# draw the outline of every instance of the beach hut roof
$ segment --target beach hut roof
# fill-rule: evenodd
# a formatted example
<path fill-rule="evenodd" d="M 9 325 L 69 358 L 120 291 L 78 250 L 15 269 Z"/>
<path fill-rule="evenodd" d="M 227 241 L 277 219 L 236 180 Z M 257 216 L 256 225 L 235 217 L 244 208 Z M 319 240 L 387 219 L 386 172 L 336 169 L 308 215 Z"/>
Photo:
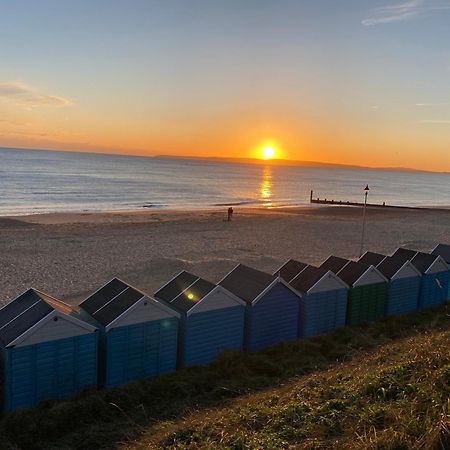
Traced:
<path fill-rule="evenodd" d="M 158 302 L 137 289 L 129 285 L 118 278 L 114 278 L 94 293 L 80 304 L 80 308 L 90 314 L 90 316 L 107 329 L 111 328 L 118 318 L 125 314 L 140 302 L 150 302 L 161 309 L 174 315 L 176 315 L 173 310 Z"/>
<path fill-rule="evenodd" d="M 420 275 L 420 273 L 414 265 L 409 262 L 409 260 L 405 260 L 401 257 L 396 256 L 389 257 L 388 255 L 376 268 L 390 281 L 399 271 L 402 267 L 409 264 L 418 275 Z"/>
<path fill-rule="evenodd" d="M 289 283 L 298 291 L 301 292 L 307 292 L 311 290 L 321 280 L 325 277 L 329 276 L 334 278 L 340 284 L 342 288 L 349 288 L 342 280 L 329 270 L 322 267 L 316 267 L 310 265 Z M 330 290 L 329 286 L 327 290 Z"/>
<path fill-rule="evenodd" d="M 412 260 L 412 258 L 416 255 L 417 251 L 400 247 L 391 255 L 394 257 L 404 258 L 403 259 L 404 261 L 408 260 Z"/>
<path fill-rule="evenodd" d="M 435 255 L 422 252 L 417 252 L 416 254 L 411 261 L 416 268 L 422 273 L 426 273 L 436 261 L 438 258 L 442 258 L 438 255 Z"/>
<path fill-rule="evenodd" d="M 95 292 L 80 304 L 80 307 L 84 309 L 87 312 L 92 315 L 97 311 L 108 303 L 114 298 L 129 288 L 128 284 L 122 281 L 117 278 L 114 278 L 102 287 Z"/>
<path fill-rule="evenodd" d="M 371 265 L 376 266 L 378 266 L 386 257 L 387 256 L 379 253 L 378 253 L 367 251 L 358 261 L 362 263 Z"/>
<path fill-rule="evenodd" d="M 251 304 L 268 288 L 278 279 L 282 281 L 285 285 L 291 289 L 279 276 L 269 274 L 247 266 L 239 264 L 219 282 L 219 285 L 223 287 L 246 302 Z"/>
<path fill-rule="evenodd" d="M 324 268 L 331 271 L 336 274 L 346 266 L 350 261 L 350 260 L 332 255 L 331 255 L 319 266 L 322 268 Z"/>
<path fill-rule="evenodd" d="M 155 297 L 156 297 L 170 303 L 171 301 L 186 289 L 199 279 L 199 277 L 188 272 L 184 270 L 173 278 L 155 293 Z"/>
<path fill-rule="evenodd" d="M 360 262 L 350 261 L 342 270 L 338 272 L 338 276 L 349 286 L 354 286 L 361 277 L 367 272 L 371 271 L 376 272 L 380 279 L 380 282 L 385 281 L 389 281 L 372 265 L 365 264 Z"/>
<path fill-rule="evenodd" d="M 210 294 L 220 291 L 227 296 L 230 300 L 241 304 L 245 304 L 242 300 L 222 287 L 212 283 L 204 279 L 185 271 L 182 271 L 159 290 L 155 293 L 155 297 L 163 301 L 178 310 L 189 315 L 200 303 L 204 299 Z"/>
<path fill-rule="evenodd" d="M 437 256 L 437 255 L 441 256 L 448 264 L 450 261 L 450 245 L 446 244 L 439 244 L 433 249 L 432 254 Z"/>
<path fill-rule="evenodd" d="M 289 282 L 301 273 L 309 264 L 292 259 L 290 259 L 279 268 L 273 275 L 278 275 L 286 281 Z"/>
<path fill-rule="evenodd" d="M 67 304 L 35 289 L 31 288 L 4 306 L 0 310 L 0 342 L 5 346 L 13 345 L 31 329 L 44 321 L 44 319 L 52 317 L 56 315 L 62 315 L 69 320 L 90 331 L 95 331 L 95 327 L 85 323 L 75 311 Z"/>
<path fill-rule="evenodd" d="M 216 286 L 212 283 L 208 281 L 201 278 L 197 278 L 196 281 L 187 288 L 181 292 L 170 302 L 173 306 L 182 311 L 187 313 L 190 309 L 194 307 L 197 303 L 207 296 Z"/>
<path fill-rule="evenodd" d="M 440 264 L 442 264 L 443 268 L 448 270 L 446 263 L 442 256 L 403 248 L 399 248 L 393 255 L 395 257 L 399 257 L 405 260 L 410 260 L 415 267 L 423 274 L 428 273 L 433 269 L 437 269 Z"/>

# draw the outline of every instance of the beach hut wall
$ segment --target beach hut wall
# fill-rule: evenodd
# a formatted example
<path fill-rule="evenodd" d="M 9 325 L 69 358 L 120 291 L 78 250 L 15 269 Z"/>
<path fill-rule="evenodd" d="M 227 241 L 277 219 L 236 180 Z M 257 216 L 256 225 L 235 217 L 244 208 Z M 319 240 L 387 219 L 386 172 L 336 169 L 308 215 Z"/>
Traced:
<path fill-rule="evenodd" d="M 171 372 L 176 369 L 179 318 L 179 314 L 164 304 L 134 288 L 121 280 L 114 278 L 80 304 L 80 313 L 83 317 L 96 325 L 100 331 L 100 347 L 99 376 L 100 384 L 105 387 L 119 386 L 129 382 Z"/>
<path fill-rule="evenodd" d="M 292 280 L 290 284 L 300 294 L 299 328 L 298 337 L 308 337 L 327 334 L 341 327 L 345 326 L 346 320 L 347 296 L 348 287 L 339 277 L 329 270 L 312 266 L 307 266 L 297 277 Z"/>
<path fill-rule="evenodd" d="M 246 302 L 244 342 L 244 348 L 248 351 L 257 351 L 284 341 L 289 341 L 297 339 L 298 333 L 299 296 L 291 286 L 279 276 L 273 275 L 239 264 L 218 283 L 218 284 Z"/>
<path fill-rule="evenodd" d="M 178 360 L 181 367 L 207 364 L 213 361 L 222 351 L 241 351 L 243 347 L 243 341 L 245 306 L 245 302 L 222 287 L 184 271 L 175 277 L 155 293 L 155 297 L 165 302 L 180 314 L 181 320 Z"/>
<path fill-rule="evenodd" d="M 307 263 L 302 262 L 292 259 L 290 259 L 274 272 L 274 276 L 279 276 L 287 282 L 289 283 L 291 281 L 297 276 L 306 268 L 309 267 Z"/>
<path fill-rule="evenodd" d="M 385 306 L 388 280 L 372 265 L 368 265 L 358 262 L 350 261 L 344 268 L 339 271 L 337 275 L 349 286 L 347 308 L 347 318 L 346 322 L 349 326 L 377 320 L 385 316 Z"/>
<path fill-rule="evenodd" d="M 424 309 L 441 305 L 447 300 L 449 289 L 449 278 L 450 274 L 448 265 L 441 256 L 402 248 L 399 248 L 393 255 L 410 261 L 422 274 L 420 291 L 418 305 L 418 309 Z"/>
<path fill-rule="evenodd" d="M 66 304 L 35 289 L 29 289 L 0 309 L 0 349 L 2 377 L 3 410 L 8 411 L 31 407 L 44 400 L 66 398 L 79 392 L 87 386 L 97 386 L 98 336 L 97 328 L 87 323 Z"/>
<path fill-rule="evenodd" d="M 405 261 L 401 258 L 391 257 L 387 257 L 376 267 L 389 281 L 387 292 L 385 310 L 385 315 L 397 315 L 411 313 L 417 310 L 419 298 L 421 282 L 421 274 L 409 260 Z"/>

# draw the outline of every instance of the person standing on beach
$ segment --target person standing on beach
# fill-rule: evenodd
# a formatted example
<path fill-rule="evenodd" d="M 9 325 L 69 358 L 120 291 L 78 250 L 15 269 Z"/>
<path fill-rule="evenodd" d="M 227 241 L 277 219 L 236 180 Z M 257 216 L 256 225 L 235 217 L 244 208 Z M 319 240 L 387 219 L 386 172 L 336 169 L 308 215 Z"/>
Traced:
<path fill-rule="evenodd" d="M 233 209 L 234 208 L 230 207 L 228 209 L 228 221 L 231 221 L 233 213 Z"/>

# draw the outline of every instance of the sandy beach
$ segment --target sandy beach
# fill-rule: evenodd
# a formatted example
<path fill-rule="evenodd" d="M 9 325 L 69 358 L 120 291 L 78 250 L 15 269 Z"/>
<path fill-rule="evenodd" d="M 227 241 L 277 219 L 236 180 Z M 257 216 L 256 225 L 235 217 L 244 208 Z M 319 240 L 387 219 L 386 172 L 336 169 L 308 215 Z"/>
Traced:
<path fill-rule="evenodd" d="M 287 258 L 294 258 L 316 265 L 332 253 L 353 259 L 358 256 L 361 232 L 361 208 L 320 206 L 315 207 L 276 209 L 235 209 L 235 217 L 231 223 L 227 222 L 225 211 L 144 211 L 104 213 L 54 214 L 0 218 L 0 301 L 5 302 L 32 286 L 74 305 L 116 275 L 150 294 L 181 270 L 187 269 L 214 282 L 220 279 L 239 262 L 273 273 Z M 366 249 L 389 253 L 401 245 L 428 251 L 439 242 L 450 242 L 450 211 L 429 211 L 368 209 Z"/>

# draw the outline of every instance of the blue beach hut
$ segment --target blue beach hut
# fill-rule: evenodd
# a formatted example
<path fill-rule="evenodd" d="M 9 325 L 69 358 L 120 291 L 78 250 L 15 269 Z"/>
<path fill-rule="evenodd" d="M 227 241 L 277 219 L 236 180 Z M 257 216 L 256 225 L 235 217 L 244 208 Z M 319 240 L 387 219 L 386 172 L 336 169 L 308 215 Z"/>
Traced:
<path fill-rule="evenodd" d="M 300 293 L 299 331 L 298 337 L 308 337 L 326 334 L 331 332 L 338 328 L 345 326 L 348 288 L 347 284 L 331 271 L 323 268 L 319 268 L 312 266 L 308 266 L 295 277 L 290 283 L 293 288 Z"/>
<path fill-rule="evenodd" d="M 275 271 L 274 275 L 279 276 L 288 283 L 292 280 L 304 270 L 309 264 L 292 259 L 291 259 L 284 263 L 281 267 Z"/>
<path fill-rule="evenodd" d="M 181 325 L 179 345 L 179 362 L 181 366 L 205 365 L 211 362 L 222 352 L 227 350 L 236 351 L 241 351 L 243 346 L 243 339 L 245 304 L 240 298 L 223 288 L 188 272 L 184 271 L 175 277 L 155 293 L 155 297 L 167 303 L 181 315 Z"/>
<path fill-rule="evenodd" d="M 133 381 L 171 372 L 176 369 L 177 342 L 179 315 L 164 304 L 132 287 L 121 280 L 114 278 L 80 304 L 80 314 L 85 318 L 95 324 L 100 330 L 100 349 L 99 380 L 101 385 L 107 387 L 117 386 Z"/>
<path fill-rule="evenodd" d="M 443 304 L 447 299 L 449 288 L 449 268 L 447 264 L 441 256 L 425 253 L 403 248 L 399 248 L 392 256 L 401 258 L 405 261 L 410 260 L 413 265 L 422 273 L 418 307 L 420 309 L 437 306 Z"/>
<path fill-rule="evenodd" d="M 441 256 L 447 264 L 448 265 L 450 265 L 450 245 L 446 244 L 438 244 L 433 250 L 431 253 L 437 256 Z M 450 282 L 449 284 L 449 291 L 447 296 L 447 300 L 450 299 Z"/>
<path fill-rule="evenodd" d="M 46 294 L 34 289 L 30 289 L 0 309 L 0 347 L 2 378 L 3 410 L 8 411 L 31 407 L 44 400 L 66 398 L 79 392 L 87 386 L 97 386 L 98 333 L 96 328 L 82 320 L 70 306 Z"/>
<path fill-rule="evenodd" d="M 385 257 L 376 267 L 386 278 L 389 281 L 386 296 L 385 315 L 397 315 L 410 313 L 417 311 L 420 291 L 421 279 L 421 274 L 411 262 L 398 257 Z"/>
<path fill-rule="evenodd" d="M 279 276 L 273 275 L 239 264 L 218 283 L 218 284 L 246 302 L 244 341 L 244 348 L 248 351 L 257 351 L 283 341 L 296 340 L 298 332 L 299 296 L 289 284 Z"/>

